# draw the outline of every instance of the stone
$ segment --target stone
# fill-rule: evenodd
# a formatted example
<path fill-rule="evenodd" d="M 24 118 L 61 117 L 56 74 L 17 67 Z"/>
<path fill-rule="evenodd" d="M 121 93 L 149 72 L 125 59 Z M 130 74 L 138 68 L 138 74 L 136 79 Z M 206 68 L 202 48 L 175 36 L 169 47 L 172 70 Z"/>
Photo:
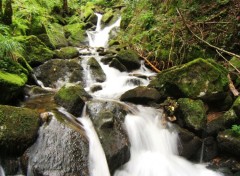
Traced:
<path fill-rule="evenodd" d="M 113 58 L 109 65 L 109 66 L 114 68 L 122 72 L 126 71 L 125 72 L 127 71 L 127 69 L 121 62 L 120 63 L 118 59 L 114 58 Z"/>
<path fill-rule="evenodd" d="M 72 23 L 74 24 L 69 24 L 65 26 L 64 27 L 65 35 L 69 44 L 69 45 L 73 46 L 77 46 L 76 47 L 81 45 L 85 43 L 86 37 L 85 31 L 84 28 L 84 24 L 78 23 Z"/>
<path fill-rule="evenodd" d="M 20 156 L 27 148 L 31 146 L 36 139 L 40 123 L 39 115 L 37 111 L 26 108 L 15 107 L 11 106 L 4 105 L 0 105 L 0 152 L 1 156 Z"/>
<path fill-rule="evenodd" d="M 155 79 L 150 82 L 149 87 L 153 87 L 157 89 L 162 95 L 175 97 L 178 98 L 183 97 L 195 99 L 201 99 L 205 101 L 218 101 L 219 99 L 223 99 L 227 96 L 226 92 L 228 91 L 228 84 L 227 71 L 220 65 L 210 59 L 206 60 L 201 58 L 198 58 L 188 63 L 165 70 L 159 73 Z"/>
<path fill-rule="evenodd" d="M 83 72 L 82 74 L 83 69 L 81 65 L 80 64 L 78 59 L 71 59 L 67 60 L 59 59 L 55 59 L 47 62 L 46 62 L 38 67 L 35 68 L 34 71 L 36 78 L 41 81 L 45 85 L 43 86 L 54 88 L 59 88 L 65 84 L 67 82 L 71 83 L 75 83 L 83 80 Z"/>
<path fill-rule="evenodd" d="M 120 100 L 123 101 L 131 102 L 137 104 L 146 104 L 144 105 L 154 102 L 156 103 L 160 101 L 161 97 L 159 93 L 156 89 L 152 88 L 149 88 L 144 86 L 140 86 L 133 89 L 129 90 L 122 95 L 121 94 Z"/>
<path fill-rule="evenodd" d="M 207 120 L 206 116 L 206 112 L 204 104 L 201 100 L 194 100 L 187 98 L 179 98 L 177 102 L 179 106 L 178 109 L 179 112 L 178 113 L 177 119 L 181 117 L 184 121 L 186 126 L 191 129 L 196 131 L 203 130 L 206 124 Z"/>
<path fill-rule="evenodd" d="M 91 97 L 84 89 L 81 85 L 65 85 L 58 91 L 54 97 L 55 102 L 59 105 L 63 107 L 70 113 L 76 116 L 81 116 L 82 112 L 84 106 L 86 101 L 90 99 Z"/>
<path fill-rule="evenodd" d="M 97 82 L 104 82 L 106 80 L 106 76 L 100 65 L 94 57 L 92 57 L 88 60 L 87 65 L 89 65 L 90 71 L 92 78 L 93 79 Z"/>
<path fill-rule="evenodd" d="M 124 128 L 124 120 L 127 113 L 126 109 L 123 104 L 118 103 L 113 101 L 92 100 L 92 101 L 87 102 L 87 112 L 92 120 L 101 142 L 106 155 L 107 160 L 110 171 L 112 175 L 116 169 L 123 165 L 129 160 L 130 156 L 130 145 L 127 133 Z"/>
<path fill-rule="evenodd" d="M 59 121 L 54 117 L 50 122 L 43 124 L 39 131 L 39 136 L 36 142 L 26 151 L 21 159 L 21 165 L 25 167 L 23 169 L 25 174 L 36 175 L 43 175 L 74 176 L 78 175 L 85 176 L 89 176 L 88 164 L 89 146 L 88 142 L 85 137 L 77 131 L 70 128 L 67 123 L 64 123 L 64 119 L 67 117 L 63 117 L 59 113 L 55 113 Z"/>
<path fill-rule="evenodd" d="M 141 66 L 140 60 L 138 56 L 134 51 L 130 50 L 122 50 L 118 52 L 116 57 L 119 61 L 121 63 L 126 67 L 128 71 L 130 71 L 140 68 L 140 64 Z"/>
<path fill-rule="evenodd" d="M 56 50 L 55 53 L 57 58 L 64 59 L 69 59 L 74 58 L 79 56 L 79 50 L 78 52 L 77 48 L 73 47 L 64 47 L 59 50 Z"/>

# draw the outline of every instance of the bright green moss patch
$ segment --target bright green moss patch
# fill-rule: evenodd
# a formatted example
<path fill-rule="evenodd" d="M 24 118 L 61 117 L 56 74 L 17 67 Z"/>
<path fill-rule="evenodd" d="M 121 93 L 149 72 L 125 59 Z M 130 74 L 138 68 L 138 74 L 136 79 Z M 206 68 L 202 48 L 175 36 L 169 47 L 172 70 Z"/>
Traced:
<path fill-rule="evenodd" d="M 26 75 L 22 75 L 21 77 L 15 74 L 13 74 L 5 72 L 0 71 L 0 82 L 3 84 L 7 84 L 11 85 L 11 84 L 19 86 L 24 86 L 24 84 L 25 84 L 27 80 L 27 76 Z"/>

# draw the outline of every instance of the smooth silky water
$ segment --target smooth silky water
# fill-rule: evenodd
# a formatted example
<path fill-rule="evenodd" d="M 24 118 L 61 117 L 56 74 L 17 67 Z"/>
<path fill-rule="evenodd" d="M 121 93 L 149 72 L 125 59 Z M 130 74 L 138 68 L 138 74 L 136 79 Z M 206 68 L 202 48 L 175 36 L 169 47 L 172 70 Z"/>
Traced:
<path fill-rule="evenodd" d="M 177 148 L 178 138 L 177 132 L 173 129 L 169 130 L 170 124 L 163 124 L 161 118 L 163 112 L 150 107 L 132 105 L 134 109 L 138 109 L 135 113 L 126 115 L 125 124 L 131 145 L 131 158 L 125 165 L 115 172 L 114 176 L 194 176 L 221 176 L 222 174 L 210 170 L 206 168 L 206 165 L 202 164 L 194 164 L 179 156 Z M 142 64 L 141 68 L 131 73 L 121 72 L 100 62 L 101 57 L 96 51 L 96 47 L 107 47 L 107 42 L 109 37 L 109 33 L 112 28 L 119 26 L 120 22 L 120 18 L 112 25 L 102 29 L 100 24 L 102 16 L 98 13 L 98 23 L 95 31 L 88 31 L 88 33 L 91 56 L 84 56 L 85 64 L 83 62 L 83 67 L 85 68 L 86 90 L 89 91 L 91 86 L 96 85 L 101 85 L 103 89 L 94 93 L 89 92 L 94 98 L 118 100 L 119 96 L 126 91 L 137 86 L 133 84 L 128 80 L 139 79 L 140 85 L 146 85 L 150 82 L 148 80 L 139 78 L 132 75 L 139 74 L 144 75 L 147 77 L 156 75 L 148 69 Z M 100 151 L 101 155 L 103 151 L 100 145 L 99 139 L 98 139 L 91 122 L 88 117 L 84 116 L 80 120 L 84 125 L 90 141 L 90 146 L 89 167 L 91 176 L 108 176 L 110 171 L 106 171 L 107 166 L 103 166 L 104 164 L 108 165 L 104 156 L 104 161 L 93 154 Z M 99 83 L 94 82 L 86 65 L 86 60 L 93 56 L 99 62 L 107 77 L 105 82 Z"/>

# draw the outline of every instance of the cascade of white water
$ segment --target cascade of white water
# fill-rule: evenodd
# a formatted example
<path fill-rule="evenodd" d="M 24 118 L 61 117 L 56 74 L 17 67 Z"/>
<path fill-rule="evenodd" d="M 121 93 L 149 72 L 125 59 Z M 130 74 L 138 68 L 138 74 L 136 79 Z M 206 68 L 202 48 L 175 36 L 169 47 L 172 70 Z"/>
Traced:
<path fill-rule="evenodd" d="M 109 33 L 114 27 L 118 27 L 120 24 L 121 18 L 120 18 L 114 23 L 113 24 L 102 29 L 101 28 L 101 21 L 102 15 L 97 13 L 95 14 L 98 16 L 98 20 L 96 30 L 94 31 L 87 31 L 87 33 L 89 40 L 89 46 L 94 47 L 106 47 L 109 37 Z"/>
<path fill-rule="evenodd" d="M 125 121 L 126 128 L 128 133 L 131 145 L 131 157 L 129 162 L 124 165 L 124 167 L 117 171 L 113 176 L 190 176 L 194 175 L 199 176 L 220 176 L 221 174 L 215 172 L 207 169 L 203 164 L 193 164 L 183 158 L 178 156 L 177 145 L 177 133 L 169 131 L 166 126 L 162 125 L 161 120 L 161 113 L 153 108 L 140 106 L 138 113 L 130 114 L 127 115 Z M 101 90 L 91 94 L 97 98 L 109 98 L 116 99 L 124 92 L 137 86 L 135 85 L 129 84 L 128 80 L 135 79 L 139 79 L 142 85 L 147 85 L 149 80 L 140 79 L 133 75 L 138 74 L 144 74 L 148 76 L 155 75 L 143 65 L 140 69 L 130 74 L 125 72 L 120 72 L 117 70 L 101 63 L 100 58 L 95 52 L 94 56 L 99 62 L 107 77 L 106 81 L 102 84 L 101 82 L 102 90 Z M 93 155 L 90 154 L 90 168 L 91 176 L 99 175 L 102 176 L 108 176 L 109 172 L 106 165 L 107 165 L 103 151 L 99 151 L 99 147 L 100 143 L 93 128 L 89 118 L 84 117 L 80 120 L 84 125 L 86 131 L 90 141 L 90 151 Z M 99 17 L 98 23 L 96 31 L 88 32 L 89 39 L 91 47 L 106 47 L 110 26 L 101 30 L 100 22 L 101 15 L 98 15 Z M 119 25 L 120 19 L 111 26 L 115 26 Z M 101 153 L 101 157 L 95 154 L 97 153 Z M 105 160 L 102 161 L 102 156 Z"/>
<path fill-rule="evenodd" d="M 90 119 L 86 114 L 85 112 L 86 110 L 86 106 L 85 106 L 82 117 L 77 119 L 83 124 L 83 125 L 89 140 L 89 168 L 90 176 L 110 176 L 110 174 L 105 154 L 102 147 L 98 137 L 91 120 Z"/>

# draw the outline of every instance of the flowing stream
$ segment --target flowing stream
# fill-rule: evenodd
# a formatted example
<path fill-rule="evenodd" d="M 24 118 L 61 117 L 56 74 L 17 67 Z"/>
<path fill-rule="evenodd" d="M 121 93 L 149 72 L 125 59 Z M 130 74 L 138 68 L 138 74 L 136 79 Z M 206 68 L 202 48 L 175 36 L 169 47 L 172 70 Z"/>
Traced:
<path fill-rule="evenodd" d="M 136 111 L 134 114 L 128 114 L 125 119 L 125 123 L 131 145 L 131 157 L 129 162 L 127 163 L 120 169 L 115 172 L 114 176 L 193 176 L 220 176 L 221 174 L 207 169 L 205 165 L 201 164 L 194 164 L 179 156 L 178 155 L 177 144 L 178 136 L 174 129 L 171 129 L 171 124 L 162 125 L 161 117 L 162 113 L 155 109 L 150 107 L 138 106 L 132 105 Z M 107 47 L 107 43 L 110 30 L 120 24 L 120 18 L 113 24 L 101 30 L 101 15 L 97 13 L 98 19 L 98 23 L 95 31 L 89 31 L 88 33 L 91 56 L 85 56 L 85 60 L 93 56 L 94 56 L 101 66 L 107 77 L 105 82 L 101 83 L 97 83 L 92 80 L 91 75 L 89 75 L 88 69 L 85 65 L 86 89 L 88 91 L 92 85 L 101 84 L 103 89 L 90 94 L 95 98 L 118 100 L 119 96 L 126 91 L 137 86 L 133 84 L 129 80 L 135 79 L 139 81 L 139 85 L 148 85 L 148 80 L 139 78 L 132 75 L 139 74 L 144 75 L 147 77 L 155 74 L 149 70 L 142 64 L 141 68 L 131 73 L 122 72 L 101 63 L 100 60 L 101 58 L 96 51 L 96 47 Z M 103 150 L 93 152 L 98 144 L 100 144 L 92 127 L 92 123 L 85 117 L 81 121 L 84 125 L 88 136 L 90 139 L 90 159 L 89 164 L 90 170 L 94 168 L 94 171 L 90 171 L 92 176 L 109 176 L 109 172 L 105 170 L 108 167 L 103 165 L 108 163 L 99 158 L 93 153 L 100 152 L 100 154 Z M 95 141 L 91 138 L 97 139 L 97 141 Z"/>

